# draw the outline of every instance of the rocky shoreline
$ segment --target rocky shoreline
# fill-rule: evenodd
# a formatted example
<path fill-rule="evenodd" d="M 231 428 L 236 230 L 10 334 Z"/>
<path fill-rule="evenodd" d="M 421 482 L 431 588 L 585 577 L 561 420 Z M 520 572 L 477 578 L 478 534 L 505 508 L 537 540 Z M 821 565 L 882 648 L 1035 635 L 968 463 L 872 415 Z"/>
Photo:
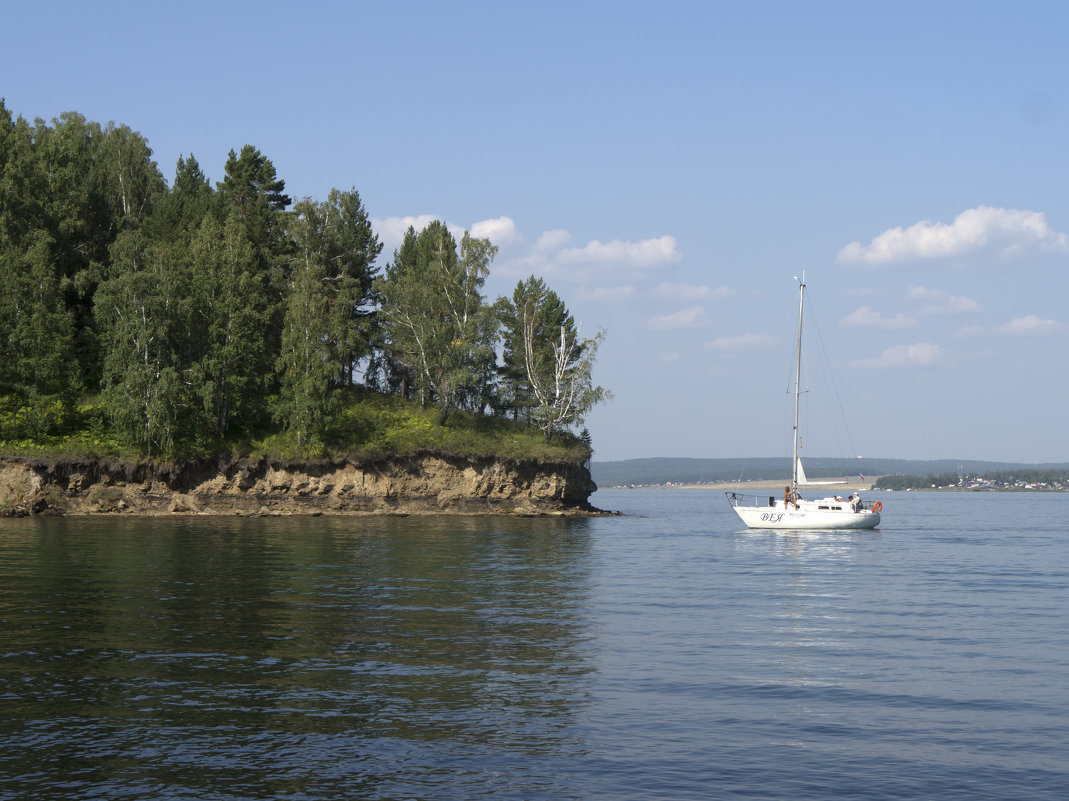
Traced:
<path fill-rule="evenodd" d="M 123 514 L 127 515 L 231 515 L 264 516 L 326 514 L 419 514 L 588 515 L 605 514 L 588 504 L 590 495 L 597 489 L 585 464 L 561 462 L 518 461 L 496 458 L 466 458 L 448 454 L 424 453 L 413 456 L 356 462 L 344 461 L 289 461 L 266 458 L 203 460 L 165 464 L 148 461 L 132 463 L 90 459 L 43 461 L 0 457 L 0 516 Z"/>

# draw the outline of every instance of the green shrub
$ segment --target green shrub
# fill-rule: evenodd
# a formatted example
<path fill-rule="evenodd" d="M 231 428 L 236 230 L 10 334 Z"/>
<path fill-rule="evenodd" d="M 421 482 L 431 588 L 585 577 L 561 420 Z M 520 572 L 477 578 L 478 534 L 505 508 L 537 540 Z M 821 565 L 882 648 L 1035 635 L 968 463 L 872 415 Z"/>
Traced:
<path fill-rule="evenodd" d="M 172 458 L 185 459 L 216 454 L 240 453 L 251 457 L 266 456 L 289 459 L 330 458 L 357 460 L 411 455 L 423 451 L 435 451 L 467 457 L 503 457 L 518 460 L 585 461 L 590 455 L 589 443 L 572 434 L 558 434 L 547 441 L 539 430 L 516 421 L 458 411 L 451 414 L 445 425 L 439 425 L 437 408 L 355 387 L 339 392 L 340 403 L 320 441 L 300 446 L 292 435 L 278 427 L 236 434 L 221 444 L 189 443 Z M 72 408 L 49 403 L 38 409 L 37 428 L 31 431 L 25 420 L 26 412 L 12 403 L 10 398 L 0 398 L 0 452 L 9 455 L 45 458 L 103 457 L 136 460 L 144 455 L 109 424 L 101 399 L 88 397 Z M 12 437 L 17 425 L 20 437 Z"/>

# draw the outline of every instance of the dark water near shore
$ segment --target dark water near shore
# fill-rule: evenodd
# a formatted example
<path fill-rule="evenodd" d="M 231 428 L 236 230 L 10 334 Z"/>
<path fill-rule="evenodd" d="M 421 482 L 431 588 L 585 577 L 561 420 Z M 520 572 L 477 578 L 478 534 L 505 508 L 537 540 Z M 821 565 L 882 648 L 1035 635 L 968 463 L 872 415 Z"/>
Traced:
<path fill-rule="evenodd" d="M 600 491 L 594 504 L 627 512 L 620 518 L 584 520 L 459 518 L 89 519 L 0 521 L 0 799 L 423 799 L 708 799 L 1064 799 L 1069 778 L 1069 494 L 885 494 L 882 530 L 832 534 L 745 532 L 718 491 Z"/>

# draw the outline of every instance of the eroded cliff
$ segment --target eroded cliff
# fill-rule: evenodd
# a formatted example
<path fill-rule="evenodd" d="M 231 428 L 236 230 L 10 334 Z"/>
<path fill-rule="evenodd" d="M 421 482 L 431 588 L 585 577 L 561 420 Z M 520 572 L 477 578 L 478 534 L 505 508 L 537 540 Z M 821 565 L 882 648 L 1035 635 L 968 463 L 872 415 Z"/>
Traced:
<path fill-rule="evenodd" d="M 264 458 L 186 462 L 174 464 L 108 462 L 96 460 L 62 460 L 52 462 L 0 459 L 0 515 L 63 514 L 236 514 L 241 515 L 395 513 L 597 514 L 588 501 L 596 488 L 585 465 L 569 463 L 521 462 L 495 458 L 475 459 L 428 453 L 408 458 L 385 459 L 361 463 L 342 461 L 287 462 Z"/>

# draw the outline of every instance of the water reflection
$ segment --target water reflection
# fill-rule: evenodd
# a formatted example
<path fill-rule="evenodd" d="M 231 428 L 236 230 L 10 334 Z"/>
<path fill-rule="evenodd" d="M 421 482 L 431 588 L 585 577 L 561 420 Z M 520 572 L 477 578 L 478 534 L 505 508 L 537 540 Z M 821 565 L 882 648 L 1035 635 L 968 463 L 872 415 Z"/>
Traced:
<path fill-rule="evenodd" d="M 880 531 L 790 531 L 760 532 L 745 530 L 736 533 L 739 548 L 764 564 L 764 573 L 774 589 L 767 594 L 767 608 L 763 610 L 766 638 L 762 650 L 768 654 L 767 689 L 784 694 L 783 716 L 792 723 L 791 744 L 802 745 L 808 740 L 798 734 L 823 727 L 848 729 L 854 722 L 845 720 L 825 704 L 814 704 L 814 699 L 825 699 L 829 689 L 844 681 L 844 665 L 850 664 L 856 651 L 867 647 L 869 632 L 857 627 L 862 618 L 851 608 L 856 602 L 856 588 L 846 588 L 841 577 L 859 564 L 867 565 L 879 557 Z"/>
<path fill-rule="evenodd" d="M 263 792 L 312 792 L 329 781 L 354 794 L 398 782 L 397 759 L 429 777 L 470 748 L 491 748 L 513 760 L 581 752 L 572 724 L 583 707 L 591 664 L 584 610 L 589 601 L 589 535 L 585 521 L 546 519 L 501 522 L 488 518 L 417 517 L 190 521 L 65 520 L 6 523 L 0 531 L 3 589 L 0 595 L 0 690 L 5 712 L 0 731 L 10 757 L 0 761 L 0 788 L 66 787 L 68 796 L 146 792 L 166 785 L 203 798 L 231 792 L 225 776 Z"/>

